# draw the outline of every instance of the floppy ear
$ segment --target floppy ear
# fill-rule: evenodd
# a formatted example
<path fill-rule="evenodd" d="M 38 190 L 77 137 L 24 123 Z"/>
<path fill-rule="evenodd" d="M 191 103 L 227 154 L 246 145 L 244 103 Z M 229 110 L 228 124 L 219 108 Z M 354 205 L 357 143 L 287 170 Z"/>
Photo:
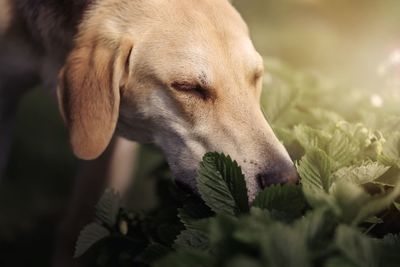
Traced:
<path fill-rule="evenodd" d="M 128 74 L 128 62 L 131 50 L 133 46 L 130 41 L 124 41 L 121 46 L 115 48 L 105 45 L 86 46 L 75 48 L 69 56 L 65 66 L 60 74 L 59 81 L 59 86 L 57 92 L 60 110 L 70 134 L 70 140 L 73 150 L 77 157 L 87 160 L 94 159 L 101 155 L 110 142 L 115 130 L 119 114 L 120 96 L 120 88 Z"/>

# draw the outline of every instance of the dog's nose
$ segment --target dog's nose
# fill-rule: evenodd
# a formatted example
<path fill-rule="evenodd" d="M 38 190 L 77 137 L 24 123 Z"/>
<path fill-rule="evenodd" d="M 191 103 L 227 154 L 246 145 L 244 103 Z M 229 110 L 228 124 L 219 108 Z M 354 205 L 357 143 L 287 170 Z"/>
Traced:
<path fill-rule="evenodd" d="M 293 163 L 286 163 L 288 164 L 283 164 L 276 166 L 273 168 L 265 172 L 261 173 L 257 175 L 257 179 L 259 183 L 261 188 L 264 188 L 272 185 L 279 184 L 294 184 L 298 182 L 299 178 L 298 174 L 295 167 Z"/>

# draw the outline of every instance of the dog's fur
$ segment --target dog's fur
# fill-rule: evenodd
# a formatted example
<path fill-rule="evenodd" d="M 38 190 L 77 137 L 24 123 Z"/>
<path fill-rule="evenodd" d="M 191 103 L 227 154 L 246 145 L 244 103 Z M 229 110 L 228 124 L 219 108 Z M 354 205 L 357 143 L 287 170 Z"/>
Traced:
<path fill-rule="evenodd" d="M 5 161 L 10 135 L 8 130 L 11 126 L 17 100 L 23 91 L 40 83 L 51 92 L 57 87 L 60 110 L 70 132 L 70 139 L 75 155 L 86 160 L 92 160 L 100 156 L 109 145 L 115 133 L 130 140 L 158 145 L 164 152 L 176 179 L 194 190 L 196 169 L 202 155 L 208 151 L 217 151 L 229 154 L 242 165 L 247 178 L 250 201 L 262 187 L 275 183 L 292 182 L 298 179 L 294 167 L 287 153 L 270 128 L 261 111 L 259 103 L 263 70 L 263 60 L 255 50 L 249 37 L 248 28 L 240 16 L 227 0 L 21 0 L 0 0 L 0 120 L 0 169 Z M 127 171 L 110 176 L 123 177 L 115 184 L 121 191 L 126 185 Z"/>

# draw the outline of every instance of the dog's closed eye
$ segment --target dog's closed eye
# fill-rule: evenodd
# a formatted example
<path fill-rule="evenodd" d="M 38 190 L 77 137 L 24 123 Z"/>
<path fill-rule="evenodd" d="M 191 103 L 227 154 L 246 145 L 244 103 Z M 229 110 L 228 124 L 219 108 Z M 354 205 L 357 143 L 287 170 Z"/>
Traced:
<path fill-rule="evenodd" d="M 263 78 L 264 74 L 264 69 L 265 68 L 261 67 L 259 68 L 255 71 L 253 76 L 253 80 L 252 80 L 255 85 Z"/>
<path fill-rule="evenodd" d="M 209 90 L 198 83 L 194 82 L 180 81 L 182 82 L 176 81 L 171 84 L 171 87 L 175 90 L 182 93 L 193 94 L 200 97 L 205 100 L 209 99 L 210 98 L 210 94 Z"/>

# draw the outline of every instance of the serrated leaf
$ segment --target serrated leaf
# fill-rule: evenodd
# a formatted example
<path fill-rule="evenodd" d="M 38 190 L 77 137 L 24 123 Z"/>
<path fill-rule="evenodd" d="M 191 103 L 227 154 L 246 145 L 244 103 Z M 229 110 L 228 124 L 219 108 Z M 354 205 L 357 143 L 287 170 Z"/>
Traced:
<path fill-rule="evenodd" d="M 283 117 L 287 111 L 291 109 L 296 103 L 299 98 L 300 93 L 299 90 L 296 90 L 279 81 L 275 81 L 274 86 L 266 86 L 263 92 L 262 101 L 263 110 L 265 110 L 266 116 L 271 123 L 282 122 L 282 120 L 278 120 Z"/>
<path fill-rule="evenodd" d="M 383 145 L 383 149 L 382 154 L 379 158 L 380 161 L 384 164 L 390 166 L 395 166 L 400 169 L 400 132 L 396 133 L 391 135 Z"/>
<path fill-rule="evenodd" d="M 226 182 L 235 200 L 237 206 L 240 212 L 248 212 L 249 210 L 248 197 L 245 179 L 244 175 L 242 172 L 241 168 L 236 161 L 232 160 L 230 156 L 226 156 L 222 154 L 218 156 L 214 154 L 214 157 L 217 157 L 215 162 L 218 170 Z"/>
<path fill-rule="evenodd" d="M 327 245 L 329 245 L 330 239 L 338 223 L 336 218 L 330 209 L 326 208 L 321 208 L 308 212 L 301 220 L 297 220 L 293 227 L 303 234 L 305 242 L 307 243 L 307 245 L 314 253 L 320 250 L 325 250 Z"/>
<path fill-rule="evenodd" d="M 202 231 L 194 230 L 183 230 L 177 237 L 175 241 L 175 248 L 178 249 L 184 248 L 189 249 L 207 250 L 209 246 L 209 243 L 207 235 Z"/>
<path fill-rule="evenodd" d="M 230 157 L 222 154 L 214 153 L 208 153 L 203 157 L 203 161 L 201 162 L 197 180 L 199 192 L 205 202 L 214 212 L 223 214 L 234 215 L 249 211 L 247 191 L 244 176 L 236 161 L 232 161 Z"/>
<path fill-rule="evenodd" d="M 331 136 L 323 131 L 311 128 L 311 127 L 303 125 L 299 125 L 294 128 L 294 133 L 296 137 L 296 138 L 300 144 L 306 151 L 317 148 L 322 149 L 328 144 L 330 139 L 331 139 Z"/>
<path fill-rule="evenodd" d="M 313 148 L 308 151 L 297 166 L 298 171 L 301 178 L 301 182 L 304 194 L 311 206 L 316 207 L 327 204 L 331 202 L 331 198 L 328 193 L 331 186 L 331 161 L 324 151 L 317 148 Z"/>
<path fill-rule="evenodd" d="M 354 229 L 347 226 L 341 225 L 338 229 L 336 235 L 335 241 L 338 248 L 348 259 L 359 266 L 366 266 L 364 267 L 373 266 L 381 266 L 379 257 L 378 257 L 374 242 L 372 239 L 358 232 Z"/>
<path fill-rule="evenodd" d="M 338 129 L 336 129 L 328 145 L 327 150 L 327 155 L 334 160 L 335 164 L 335 169 L 342 167 L 348 164 L 355 159 L 360 150 L 358 143 L 352 141 L 352 139 L 344 132 Z"/>
<path fill-rule="evenodd" d="M 233 224 L 229 221 L 218 220 L 214 222 L 218 227 L 213 232 L 217 234 L 210 233 L 210 238 L 215 239 L 214 235 L 219 235 L 218 242 L 214 245 L 221 251 L 225 251 L 224 247 L 229 247 L 232 254 L 227 255 L 236 255 L 241 252 L 253 248 L 261 251 L 261 257 L 260 262 L 264 266 L 280 266 L 284 267 L 295 266 L 309 266 L 309 257 L 308 250 L 303 233 L 300 229 L 272 220 L 268 214 L 268 211 L 263 211 L 258 208 L 252 208 L 250 216 L 242 217 Z M 233 234 L 234 240 L 230 239 Z"/>
<path fill-rule="evenodd" d="M 260 234 L 266 231 L 271 224 L 277 222 L 270 216 L 270 212 L 266 210 L 262 210 L 258 208 L 252 207 L 250 212 L 250 216 L 242 217 L 240 221 L 235 224 L 232 231 L 234 239 L 240 242 L 245 244 L 247 246 L 258 245 L 260 241 Z M 225 222 L 222 222 L 220 225 L 221 228 L 223 228 Z"/>
<path fill-rule="evenodd" d="M 269 226 L 268 230 L 263 233 L 259 233 L 262 239 L 261 246 L 261 250 L 263 261 L 265 262 L 265 266 L 286 267 L 311 266 L 309 255 L 305 240 L 301 232 L 283 224 L 277 223 Z"/>
<path fill-rule="evenodd" d="M 232 235 L 235 230 L 237 226 L 238 220 L 236 217 L 228 216 L 221 214 L 222 215 L 218 215 L 210 220 L 210 222 L 208 232 L 209 239 L 211 246 L 217 246 L 222 242 L 228 237 Z"/>
<path fill-rule="evenodd" d="M 180 219 L 180 220 L 188 230 L 196 230 L 206 232 L 206 231 L 208 228 L 210 218 L 199 219 L 191 217 L 186 211 L 182 209 L 178 209 L 178 216 Z"/>
<path fill-rule="evenodd" d="M 398 182 L 393 189 L 389 190 L 389 191 L 379 195 L 375 195 L 372 197 L 365 203 L 360 208 L 355 218 L 351 224 L 356 225 L 368 218 L 377 214 L 390 206 L 400 195 L 400 178 Z"/>
<path fill-rule="evenodd" d="M 257 195 L 253 203 L 253 207 L 270 210 L 270 211 L 275 210 L 283 212 L 288 213 L 295 216 L 301 214 L 306 205 L 304 196 L 302 190 L 300 186 L 288 185 L 274 185 L 265 189 Z"/>
<path fill-rule="evenodd" d="M 371 200 L 371 196 L 360 186 L 346 181 L 339 181 L 334 183 L 330 191 L 330 195 L 333 197 L 335 205 L 335 212 L 342 222 L 343 221 L 349 223 L 357 217 L 360 210 L 364 206 Z M 371 216 L 363 218 L 366 219 Z M 374 213 L 370 216 L 375 215 Z"/>
<path fill-rule="evenodd" d="M 389 187 L 394 187 L 398 182 L 400 178 L 399 176 L 400 174 L 400 169 L 395 168 L 397 167 L 392 167 L 388 166 L 388 171 L 384 173 L 384 175 L 373 181 L 373 184 L 378 186 L 382 188 Z"/>
<path fill-rule="evenodd" d="M 362 185 L 373 182 L 384 174 L 389 170 L 389 167 L 383 165 L 377 162 L 367 162 L 369 163 L 364 163 L 360 166 L 356 166 L 344 167 L 340 169 L 334 173 L 334 177 L 335 181 L 347 181 L 358 185 Z"/>
<path fill-rule="evenodd" d="M 335 241 L 337 247 L 340 251 L 343 254 L 351 261 L 359 266 L 372 267 L 378 267 L 382 266 L 389 267 L 393 267 L 398 266 L 400 259 L 400 255 L 398 252 L 400 248 L 397 243 L 389 238 L 385 240 L 380 240 L 374 239 L 360 233 L 355 229 L 341 224 L 337 231 Z"/>
<path fill-rule="evenodd" d="M 97 205 L 96 206 L 96 213 L 95 215 L 97 219 L 101 222 L 105 224 L 109 227 L 113 227 L 116 223 L 116 221 L 121 202 L 121 199 L 119 193 L 111 189 L 107 189 L 100 199 Z"/>
<path fill-rule="evenodd" d="M 108 229 L 97 223 L 91 223 L 84 228 L 79 235 L 75 250 L 74 257 L 77 258 L 81 256 L 87 252 L 91 247 L 101 240 L 110 235 L 110 233 Z"/>
<path fill-rule="evenodd" d="M 274 126 L 273 128 L 274 132 L 280 141 L 285 145 L 291 144 L 292 142 L 296 140 L 293 130 L 287 128 L 281 127 L 276 127 Z"/>

